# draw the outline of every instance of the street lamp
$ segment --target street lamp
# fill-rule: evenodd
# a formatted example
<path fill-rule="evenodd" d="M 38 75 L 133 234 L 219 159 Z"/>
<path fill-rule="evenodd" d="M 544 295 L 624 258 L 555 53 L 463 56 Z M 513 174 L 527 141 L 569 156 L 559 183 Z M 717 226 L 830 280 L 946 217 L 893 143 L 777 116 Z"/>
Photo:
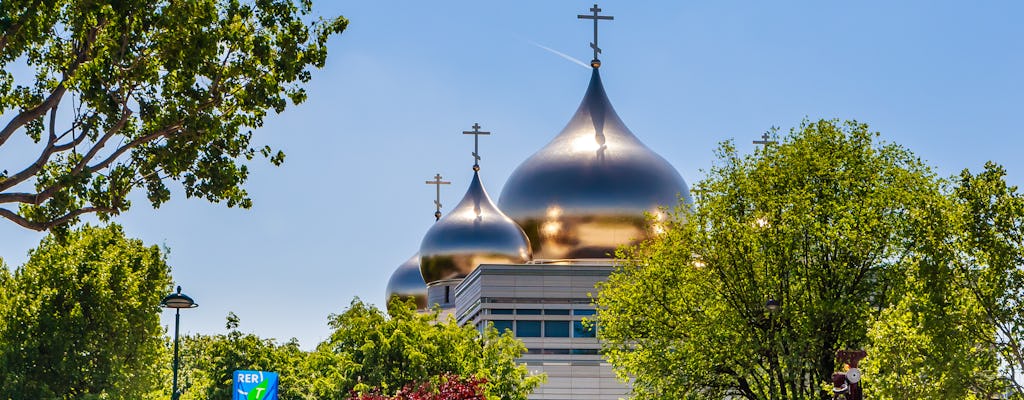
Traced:
<path fill-rule="evenodd" d="M 180 316 L 180 309 L 187 308 L 194 308 L 199 306 L 191 297 L 181 293 L 181 287 L 177 285 L 177 292 L 166 295 L 161 301 L 160 306 L 166 308 L 171 308 L 175 309 L 175 332 L 173 348 L 173 358 L 172 369 L 173 373 L 172 390 L 171 400 L 177 400 L 181 394 L 178 391 L 178 370 L 179 360 L 178 351 Z"/>

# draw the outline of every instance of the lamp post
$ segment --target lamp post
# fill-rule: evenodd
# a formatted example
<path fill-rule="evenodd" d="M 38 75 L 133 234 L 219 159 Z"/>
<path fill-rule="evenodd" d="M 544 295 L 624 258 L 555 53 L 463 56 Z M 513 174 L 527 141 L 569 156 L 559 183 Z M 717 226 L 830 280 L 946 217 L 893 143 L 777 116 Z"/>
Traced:
<path fill-rule="evenodd" d="M 179 358 L 178 354 L 179 340 L 180 309 L 187 308 L 194 308 L 199 306 L 191 297 L 181 293 L 181 286 L 177 286 L 176 292 L 169 294 L 162 299 L 160 306 L 166 308 L 171 308 L 175 309 L 175 330 L 173 350 L 172 372 L 173 370 L 172 391 L 171 400 L 177 400 L 180 395 L 178 388 L 178 372 Z"/>

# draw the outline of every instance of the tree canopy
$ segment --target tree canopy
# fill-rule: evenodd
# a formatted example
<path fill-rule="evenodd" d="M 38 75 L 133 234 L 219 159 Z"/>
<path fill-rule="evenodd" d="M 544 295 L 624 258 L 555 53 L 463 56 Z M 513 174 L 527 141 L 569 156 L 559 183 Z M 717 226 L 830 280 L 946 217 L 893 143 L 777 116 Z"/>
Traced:
<path fill-rule="evenodd" d="M 160 394 L 167 357 L 165 332 L 160 324 L 160 301 L 170 288 L 170 278 L 164 252 L 155 246 L 145 246 L 140 240 L 126 239 L 120 227 L 112 225 L 107 227 L 84 226 L 59 239 L 50 234 L 31 254 L 27 262 L 12 273 L 6 268 L 0 268 L 0 398 L 65 399 L 99 398 L 110 399 L 148 399 Z"/>
<path fill-rule="evenodd" d="M 434 380 L 446 375 L 487 380 L 483 386 L 488 399 L 524 399 L 542 382 L 545 377 L 531 375 L 525 366 L 515 362 L 525 351 L 525 346 L 508 332 L 500 334 L 491 326 L 481 332 L 470 326 L 460 326 L 451 318 L 439 320 L 437 313 L 417 314 L 415 303 L 393 299 L 387 314 L 356 299 L 344 313 L 331 316 L 329 325 L 335 330 L 326 341 L 320 344 L 309 360 L 312 381 L 309 385 L 319 398 L 345 398 L 350 392 L 365 393 L 374 392 L 386 396 L 394 395 L 404 387 L 428 382 L 441 383 Z"/>
<path fill-rule="evenodd" d="M 228 315 L 227 334 L 189 336 L 182 341 L 182 399 L 229 398 L 234 370 L 259 370 L 279 372 L 281 378 L 279 395 L 282 400 L 323 399 L 439 398 L 432 395 L 443 392 L 477 398 L 523 400 L 542 382 L 543 377 L 530 375 L 525 366 L 515 363 L 526 348 L 509 333 L 500 336 L 492 327 L 481 333 L 471 327 L 460 327 L 453 320 L 439 321 L 436 313 L 417 314 L 414 304 L 395 299 L 387 313 L 356 299 L 340 314 L 330 316 L 331 336 L 310 352 L 301 351 L 294 340 L 283 344 L 239 331 L 237 317 Z"/>
<path fill-rule="evenodd" d="M 909 151 L 895 144 L 880 142 L 864 123 L 823 120 L 803 123 L 777 144 L 741 156 L 728 141 L 718 149 L 718 160 L 695 189 L 695 204 L 675 209 L 663 223 L 663 234 L 634 248 L 619 251 L 624 262 L 600 288 L 598 317 L 605 354 L 623 377 L 635 377 L 634 392 L 639 399 L 683 398 L 809 399 L 830 397 L 826 385 L 836 366 L 836 350 L 867 348 L 865 390 L 871 398 L 939 397 L 960 398 L 984 394 L 992 385 L 997 365 L 988 344 L 995 336 L 976 300 L 967 297 L 956 255 L 957 214 L 942 180 Z"/>
<path fill-rule="evenodd" d="M 261 126 L 269 111 L 281 113 L 289 103 L 300 104 L 306 97 L 303 85 L 311 79 L 310 67 L 323 67 L 327 55 L 326 40 L 333 34 L 341 33 L 347 25 L 345 18 L 310 20 L 311 1 L 273 0 L 244 1 L 234 0 L 133 0 L 112 2 L 57 0 L 6 0 L 0 3 L 0 110 L 0 149 L 11 148 L 15 134 L 25 136 L 27 158 L 5 157 L 0 164 L 0 216 L 29 229 L 46 230 L 76 221 L 81 214 L 96 213 L 102 220 L 130 208 L 129 192 L 141 187 L 154 208 L 170 199 L 169 181 L 179 181 L 188 197 L 199 197 L 233 206 L 249 207 L 252 203 L 242 186 L 249 174 L 245 163 L 259 154 L 276 165 L 283 161 L 284 153 L 252 144 L 252 130 Z"/>
<path fill-rule="evenodd" d="M 276 371 L 280 376 L 278 397 L 283 400 L 307 399 L 309 390 L 304 384 L 307 373 L 304 369 L 307 353 L 301 350 L 297 341 L 293 339 L 282 344 L 272 339 L 266 339 L 250 333 L 245 333 L 240 330 L 240 319 L 230 312 L 226 322 L 227 333 L 212 335 L 195 334 L 183 337 L 181 343 L 181 357 L 180 372 L 182 400 L 221 399 L 232 399 L 232 380 L 236 370 Z M 164 371 L 168 377 L 172 372 L 169 367 Z M 169 388 L 165 395 L 170 396 Z"/>

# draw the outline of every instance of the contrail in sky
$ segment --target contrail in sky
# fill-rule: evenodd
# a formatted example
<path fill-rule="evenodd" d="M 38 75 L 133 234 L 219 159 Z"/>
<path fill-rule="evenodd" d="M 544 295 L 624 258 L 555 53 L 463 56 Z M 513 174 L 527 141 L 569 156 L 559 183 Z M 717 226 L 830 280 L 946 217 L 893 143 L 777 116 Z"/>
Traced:
<path fill-rule="evenodd" d="M 591 66 L 575 58 L 561 52 L 531 41 L 530 43 L 542 49 L 546 50 L 563 58 L 590 70 Z"/>

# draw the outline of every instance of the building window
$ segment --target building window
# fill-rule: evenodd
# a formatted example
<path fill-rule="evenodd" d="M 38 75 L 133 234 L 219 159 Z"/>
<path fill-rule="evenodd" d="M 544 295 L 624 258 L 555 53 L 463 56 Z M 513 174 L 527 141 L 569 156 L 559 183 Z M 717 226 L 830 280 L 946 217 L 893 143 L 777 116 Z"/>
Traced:
<path fill-rule="evenodd" d="M 566 309 L 545 309 L 544 312 L 545 315 L 570 315 L 570 310 Z"/>
<path fill-rule="evenodd" d="M 571 349 L 571 350 L 570 354 L 585 355 L 595 355 L 599 353 L 597 349 Z"/>
<path fill-rule="evenodd" d="M 573 337 L 582 338 L 591 338 L 596 337 L 595 330 L 596 326 L 592 323 L 585 324 L 581 321 L 573 321 Z"/>
<path fill-rule="evenodd" d="M 513 320 L 492 320 L 493 327 L 500 333 L 502 333 L 506 330 L 513 331 Z"/>
<path fill-rule="evenodd" d="M 517 309 L 516 312 L 519 315 L 541 315 L 541 310 L 539 309 Z"/>
<path fill-rule="evenodd" d="M 569 321 L 544 321 L 544 337 L 570 337 Z"/>
<path fill-rule="evenodd" d="M 582 316 L 589 316 L 594 315 L 596 314 L 596 310 L 592 309 L 574 309 L 573 311 L 573 315 Z"/>
<path fill-rule="evenodd" d="M 504 315 L 509 315 L 513 314 L 513 310 L 511 309 L 491 309 L 489 314 Z"/>
<path fill-rule="evenodd" d="M 517 321 L 516 326 L 516 337 L 541 337 L 541 321 Z"/>

